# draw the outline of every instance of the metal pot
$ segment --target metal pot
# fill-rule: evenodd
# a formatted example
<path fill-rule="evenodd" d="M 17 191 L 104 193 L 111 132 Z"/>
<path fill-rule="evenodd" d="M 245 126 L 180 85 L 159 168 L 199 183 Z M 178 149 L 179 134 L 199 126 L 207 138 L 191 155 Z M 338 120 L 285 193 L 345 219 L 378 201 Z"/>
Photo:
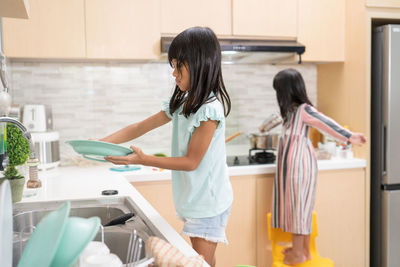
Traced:
<path fill-rule="evenodd" d="M 250 142 L 250 147 L 253 149 L 276 149 L 278 145 L 279 135 L 280 134 L 270 133 L 252 133 L 248 135 Z"/>

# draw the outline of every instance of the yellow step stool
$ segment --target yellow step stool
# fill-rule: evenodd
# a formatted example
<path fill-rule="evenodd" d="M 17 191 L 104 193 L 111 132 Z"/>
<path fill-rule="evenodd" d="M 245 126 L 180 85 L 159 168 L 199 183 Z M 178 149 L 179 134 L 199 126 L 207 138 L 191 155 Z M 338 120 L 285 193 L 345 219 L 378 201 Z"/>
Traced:
<path fill-rule="evenodd" d="M 272 245 L 272 256 L 273 262 L 272 267 L 288 267 L 290 266 L 283 263 L 284 255 L 282 251 L 285 247 L 278 244 L 281 243 L 291 243 L 292 239 L 292 233 L 283 232 L 280 228 L 271 228 L 271 215 L 272 214 L 268 213 L 268 236 L 271 241 Z M 334 264 L 332 260 L 328 258 L 322 258 L 318 253 L 315 240 L 318 234 L 316 215 L 313 211 L 312 218 L 312 231 L 310 235 L 310 248 L 311 260 L 302 263 L 295 266 L 302 267 L 334 267 Z"/>

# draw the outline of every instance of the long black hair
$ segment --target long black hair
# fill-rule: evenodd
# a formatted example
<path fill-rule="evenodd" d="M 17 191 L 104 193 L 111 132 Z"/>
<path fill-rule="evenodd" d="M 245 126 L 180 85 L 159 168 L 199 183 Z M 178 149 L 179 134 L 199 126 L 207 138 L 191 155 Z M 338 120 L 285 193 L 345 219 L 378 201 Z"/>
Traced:
<path fill-rule="evenodd" d="M 194 27 L 185 30 L 176 36 L 173 40 L 168 51 L 168 61 L 172 67 L 172 59 L 176 60 L 176 67 L 179 73 L 183 63 L 188 68 L 190 76 L 190 89 L 186 92 L 181 91 L 177 85 L 170 100 L 169 107 L 172 115 L 184 102 L 182 113 L 186 117 L 195 112 L 204 104 L 211 102 L 217 98 L 223 103 L 225 117 L 229 114 L 231 107 L 231 102 L 223 81 L 221 66 L 221 49 L 215 33 L 210 29 L 206 27 Z M 210 96 L 211 92 L 214 92 L 214 97 Z"/>
<path fill-rule="evenodd" d="M 274 78 L 273 83 L 273 87 L 276 91 L 277 99 L 279 105 L 282 118 L 283 118 L 284 124 L 288 123 L 291 115 L 301 104 L 306 103 L 312 105 L 307 95 L 306 90 L 305 84 L 302 76 L 297 70 L 293 69 L 286 69 L 277 73 Z"/>

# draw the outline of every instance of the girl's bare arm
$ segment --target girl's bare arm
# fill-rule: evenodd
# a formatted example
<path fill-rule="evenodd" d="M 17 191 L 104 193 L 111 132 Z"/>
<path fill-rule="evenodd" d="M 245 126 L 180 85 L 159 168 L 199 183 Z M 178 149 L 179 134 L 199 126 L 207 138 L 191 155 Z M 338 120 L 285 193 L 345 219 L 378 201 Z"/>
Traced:
<path fill-rule="evenodd" d="M 209 120 L 200 122 L 200 126 L 195 129 L 190 140 L 187 153 L 184 157 L 156 157 L 144 154 L 141 149 L 134 146 L 130 146 L 135 152 L 127 156 L 111 156 L 104 158 L 107 160 L 115 164 L 125 165 L 132 164 L 139 164 L 161 168 L 174 170 L 191 171 L 195 170 L 197 168 L 206 152 L 210 144 L 215 131 L 218 125 L 218 121 Z"/>
<path fill-rule="evenodd" d="M 166 115 L 164 111 L 161 111 L 157 113 L 140 122 L 132 124 L 108 136 L 104 138 L 100 139 L 100 141 L 108 142 L 117 144 L 127 142 L 131 140 L 141 136 L 146 133 L 171 121 L 171 119 Z"/>

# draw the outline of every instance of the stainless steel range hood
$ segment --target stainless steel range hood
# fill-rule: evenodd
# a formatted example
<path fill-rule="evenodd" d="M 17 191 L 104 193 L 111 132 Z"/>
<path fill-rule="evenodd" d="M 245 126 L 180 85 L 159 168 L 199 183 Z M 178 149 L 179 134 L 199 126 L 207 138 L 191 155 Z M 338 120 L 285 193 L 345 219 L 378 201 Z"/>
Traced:
<path fill-rule="evenodd" d="M 301 61 L 301 56 L 305 51 L 305 46 L 295 41 L 264 40 L 235 39 L 229 38 L 219 38 L 222 54 L 222 63 L 229 64 L 240 63 L 244 64 L 261 63 L 269 63 L 292 62 L 296 60 L 300 65 Z M 161 57 L 165 58 L 173 38 L 174 37 L 161 37 Z"/>

